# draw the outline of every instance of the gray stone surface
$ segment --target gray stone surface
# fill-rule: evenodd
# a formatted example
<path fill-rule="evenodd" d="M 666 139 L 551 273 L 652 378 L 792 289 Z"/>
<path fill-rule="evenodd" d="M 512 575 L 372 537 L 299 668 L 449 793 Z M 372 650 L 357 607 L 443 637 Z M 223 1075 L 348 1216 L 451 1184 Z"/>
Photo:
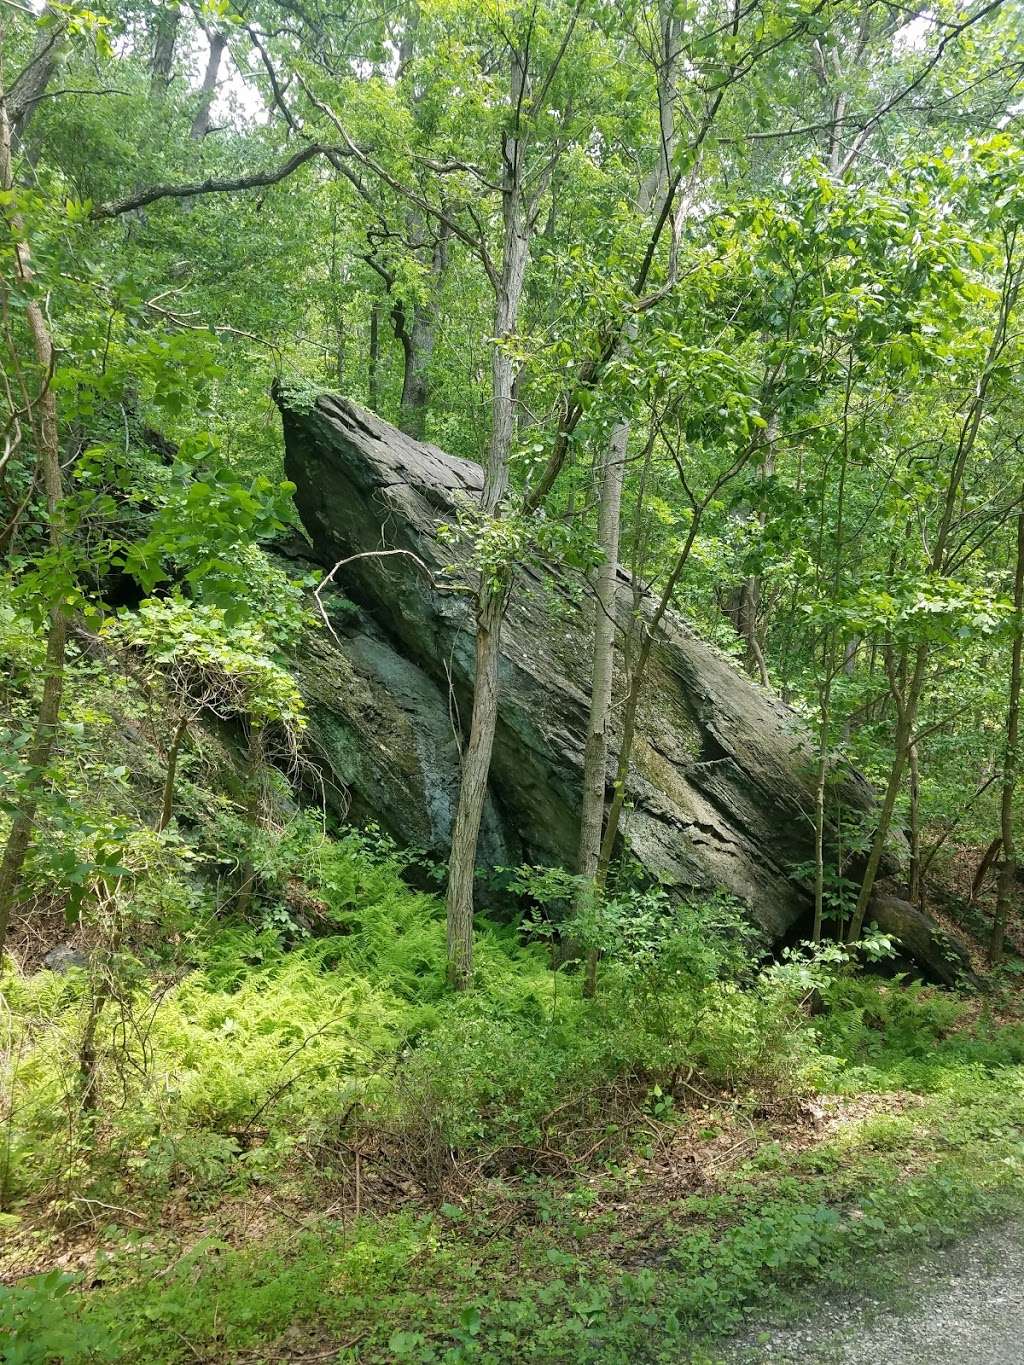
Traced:
<path fill-rule="evenodd" d="M 61 944 L 52 949 L 43 957 L 41 965 L 43 969 L 62 974 L 71 969 L 82 969 L 88 965 L 88 959 L 84 953 L 70 944 Z"/>
<path fill-rule="evenodd" d="M 853 1306 L 831 1305 L 810 1320 L 766 1334 L 767 1340 L 738 1343 L 722 1360 L 729 1365 L 805 1365 L 958 1365 L 1020 1365 L 1024 1360 L 1024 1230 L 1018 1222 L 986 1231 L 930 1257 L 891 1289 L 888 1302 L 871 1298 Z"/>
<path fill-rule="evenodd" d="M 447 569 L 465 567 L 466 549 L 438 538 L 439 524 L 452 524 L 480 493 L 480 467 L 422 444 L 339 396 L 328 395 L 294 409 L 281 399 L 288 474 L 316 562 L 327 568 L 353 555 L 387 548 L 410 554 L 356 559 L 337 572 L 336 584 L 355 607 L 338 602 L 334 619 L 341 650 L 324 629 L 314 633 L 301 663 L 316 739 L 339 809 L 377 820 L 399 840 L 445 852 L 458 784 L 457 725 L 467 726 L 471 708 L 474 639 L 470 599 Z M 642 704 L 623 831 L 624 844 L 651 873 L 680 888 L 724 887 L 748 903 L 753 917 L 774 939 L 785 935 L 809 911 L 808 887 L 791 870 L 813 858 L 813 747 L 795 712 L 754 684 L 670 612 L 652 656 Z M 518 576 L 503 632 L 502 693 L 480 862 L 574 863 L 589 680 L 589 606 L 578 579 L 567 573 L 526 568 Z M 832 772 L 830 807 L 864 812 L 874 796 L 861 775 L 846 767 Z M 632 593 L 622 592 L 620 627 L 626 626 Z"/>

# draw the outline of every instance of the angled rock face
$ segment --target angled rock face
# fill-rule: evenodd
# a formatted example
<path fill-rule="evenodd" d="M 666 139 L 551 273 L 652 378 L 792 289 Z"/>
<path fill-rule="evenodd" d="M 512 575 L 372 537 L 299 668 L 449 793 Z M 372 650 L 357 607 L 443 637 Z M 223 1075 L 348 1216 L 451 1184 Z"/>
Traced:
<path fill-rule="evenodd" d="M 317 561 L 327 569 L 352 556 L 388 548 L 409 554 L 359 557 L 337 571 L 336 584 L 355 606 L 333 622 L 342 648 L 324 630 L 310 640 L 303 668 L 316 742 L 336 805 L 360 818 L 373 817 L 401 841 L 443 852 L 449 838 L 458 781 L 458 726 L 469 726 L 474 648 L 471 604 L 444 573 L 461 552 L 438 538 L 438 526 L 455 522 L 461 501 L 478 497 L 483 477 L 478 466 L 411 439 L 348 401 L 328 395 L 297 411 L 282 401 L 288 476 Z M 813 858 L 812 746 L 793 712 L 742 677 L 729 661 L 695 637 L 681 619 L 670 615 L 651 656 L 622 831 L 623 844 L 650 873 L 682 888 L 723 887 L 749 903 L 752 916 L 776 939 L 807 913 L 810 896 L 793 869 Z M 589 606 L 577 582 L 567 574 L 524 571 L 516 581 L 503 634 L 501 704 L 479 861 L 491 865 L 521 861 L 572 866 L 575 854 L 590 667 Z M 855 772 L 835 773 L 832 800 L 858 814 L 870 809 L 873 793 Z M 632 594 L 622 592 L 622 627 Z"/>

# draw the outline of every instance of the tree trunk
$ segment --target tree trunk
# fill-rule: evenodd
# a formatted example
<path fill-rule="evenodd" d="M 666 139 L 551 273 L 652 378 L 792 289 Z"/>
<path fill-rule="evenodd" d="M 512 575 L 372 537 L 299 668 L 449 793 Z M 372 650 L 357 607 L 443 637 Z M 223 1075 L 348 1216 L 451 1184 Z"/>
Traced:
<path fill-rule="evenodd" d="M 908 898 L 912 904 L 919 904 L 922 894 L 920 800 L 920 776 L 917 747 L 916 743 L 911 743 L 908 748 L 908 763 L 910 782 L 910 804 L 909 817 L 910 853 L 908 883 Z"/>
<path fill-rule="evenodd" d="M 477 843 L 485 803 L 498 707 L 500 646 L 500 631 L 504 608 L 504 593 L 484 590 L 478 610 L 475 649 L 476 664 L 470 738 L 463 758 L 459 796 L 452 836 L 447 897 L 447 947 L 449 984 L 456 989 L 465 989 L 471 984 L 473 969 L 473 899 Z"/>
<path fill-rule="evenodd" d="M 447 896 L 448 979 L 455 988 L 466 989 L 473 977 L 473 887 L 477 843 L 485 802 L 498 709 L 500 636 L 510 582 L 510 568 L 484 566 L 477 600 L 474 693 L 470 737 L 463 759 L 461 784 L 454 823 Z M 499 518 L 508 485 L 508 463 L 515 430 L 515 362 L 507 347 L 516 330 L 529 253 L 529 237 L 523 193 L 524 143 L 515 131 L 504 136 L 503 207 L 504 237 L 501 273 L 496 292 L 495 339 L 492 355 L 492 424 L 480 507 L 483 518 Z M 526 86 L 526 73 L 520 52 L 512 51 L 511 108 L 521 109 Z"/>
<path fill-rule="evenodd" d="M 336 381 L 340 392 L 345 392 L 345 365 L 346 345 L 345 324 L 341 298 L 341 274 L 338 247 L 338 219 L 336 201 L 332 210 L 330 263 L 330 275 L 332 292 L 330 310 L 334 347 L 334 366 Z"/>
<path fill-rule="evenodd" d="M 160 7 L 153 28 L 153 46 L 150 62 L 150 99 L 162 100 L 167 93 L 172 78 L 174 58 L 181 18 L 180 10 Z"/>
<path fill-rule="evenodd" d="M 1008 914 L 1016 880 L 1017 865 L 1013 819 L 1018 755 L 1022 658 L 1022 640 L 1024 604 L 1024 508 L 1017 516 L 1017 551 L 1014 588 L 1015 626 L 1013 637 L 1001 795 L 1001 832 L 1002 856 L 999 867 L 996 904 L 989 950 L 989 961 L 995 965 L 1002 956 Z"/>
<path fill-rule="evenodd" d="M 825 865 L 825 799 L 829 765 L 829 734 L 831 719 L 831 700 L 833 669 L 833 638 L 830 632 L 823 653 L 824 680 L 819 694 L 819 736 L 818 759 L 815 783 L 814 829 L 814 854 L 815 862 L 812 940 L 819 943 L 823 932 Z"/>
<path fill-rule="evenodd" d="M 247 756 L 247 798 L 244 813 L 244 820 L 251 839 L 260 817 L 260 786 L 264 754 L 264 737 L 262 727 L 250 722 L 249 726 Z M 251 847 L 240 869 L 241 874 L 236 903 L 236 913 L 243 918 L 248 914 L 255 882 L 255 867 Z"/>
<path fill-rule="evenodd" d="M 430 396 L 429 370 L 435 346 L 441 294 L 448 263 L 448 231 L 441 227 L 433 247 L 428 298 L 414 307 L 411 328 L 401 337 L 405 364 L 398 426 L 416 439 L 424 439 Z"/>
<path fill-rule="evenodd" d="M 101 1018 L 109 995 L 109 988 L 105 980 L 93 985 L 93 991 L 80 1045 L 78 1058 L 81 1108 L 84 1115 L 92 1116 L 96 1113 L 99 1076 L 96 1046 L 96 1036 Z"/>
<path fill-rule="evenodd" d="M 197 140 L 202 139 L 209 132 L 212 107 L 227 37 L 217 30 L 207 32 L 209 43 L 209 53 L 199 96 L 199 104 L 190 129 L 190 136 Z"/>
<path fill-rule="evenodd" d="M 70 612 L 60 599 L 50 606 L 44 681 L 33 739 L 29 751 L 22 795 L 11 824 L 0 868 L 0 948 L 2 952 L 24 865 L 28 853 L 45 773 L 56 741 L 64 679 L 64 666 Z M 52 381 L 55 355 L 47 322 L 37 301 L 29 299 L 24 308 L 43 385 L 38 402 L 38 456 L 45 491 L 50 549 L 61 550 L 64 538 L 61 508 L 63 493 L 56 398 Z M 0 185 L 7 192 L 13 189 L 12 133 L 3 91 L 0 87 Z M 15 256 L 21 280 L 29 284 L 33 277 L 29 248 L 20 219 L 12 214 L 9 224 L 15 239 Z"/>
<path fill-rule="evenodd" d="M 162 796 L 161 809 L 155 829 L 158 833 L 166 829 L 172 816 L 175 784 L 177 764 L 181 748 L 187 729 L 187 718 L 183 715 L 176 726 L 168 752 L 167 764 Z"/>
<path fill-rule="evenodd" d="M 998 857 L 1002 847 L 1002 840 L 1001 835 L 997 835 L 985 850 L 973 877 L 970 896 L 970 901 L 973 905 L 980 896 L 991 867 Z"/>
<path fill-rule="evenodd" d="M 375 301 L 371 306 L 369 324 L 368 367 L 367 374 L 368 396 L 368 405 L 371 411 L 380 414 L 379 368 L 380 364 L 380 303 Z"/>
<path fill-rule="evenodd" d="M 629 422 L 618 422 L 613 430 L 602 463 L 598 541 L 603 557 L 596 575 L 594 597 L 593 675 L 583 771 L 580 836 L 576 870 L 584 885 L 580 899 L 589 894 L 598 870 L 605 803 L 608 745 L 608 732 L 613 684 L 621 503 L 629 430 Z M 585 991 L 592 996 L 596 988 L 597 954 L 591 950 L 588 959 Z"/>
<path fill-rule="evenodd" d="M 860 640 L 856 636 L 846 641 L 844 649 L 843 672 L 846 677 L 851 678 L 855 676 Z M 847 741 L 851 738 L 853 727 L 853 714 L 849 713 L 844 720 L 842 732 L 843 740 Z"/>
<path fill-rule="evenodd" d="M 594 588 L 594 622 L 593 681 L 584 762 L 583 797 L 577 871 L 582 878 L 591 879 L 596 875 L 599 859 L 605 795 L 609 718 L 614 672 L 614 650 L 621 501 L 629 424 L 621 421 L 614 428 L 603 459 L 598 539 L 603 558 L 597 571 Z"/>
<path fill-rule="evenodd" d="M 7 141 L 7 158 L 9 161 L 12 147 L 20 146 L 26 129 L 60 64 L 66 44 L 68 24 L 66 20 L 62 19 L 39 27 L 31 56 L 6 97 L 7 103 L 4 135 Z M 46 5 L 40 17 L 47 16 L 52 20 L 54 12 Z"/>
<path fill-rule="evenodd" d="M 914 672 L 907 691 L 903 697 L 894 740 L 894 757 L 876 828 L 869 851 L 868 859 L 848 933 L 848 941 L 852 943 L 859 940 L 888 837 L 912 737 L 929 652 L 927 644 L 919 644 L 916 652 Z"/>
<path fill-rule="evenodd" d="M 582 787 L 580 835 L 576 869 L 582 881 L 577 908 L 582 908 L 584 898 L 602 890 L 605 876 L 599 877 L 607 773 L 608 743 L 614 670 L 617 585 L 622 496 L 630 431 L 630 421 L 624 417 L 614 425 L 602 464 L 598 540 L 603 559 L 595 584 L 592 684 Z M 676 58 L 675 45 L 676 24 L 671 5 L 662 3 L 659 8 L 661 40 L 657 77 L 660 141 L 658 158 L 638 190 L 637 209 L 645 215 L 668 182 L 674 145 L 673 73 Z M 598 955 L 594 949 L 588 952 L 584 992 L 589 998 L 596 994 Z M 624 343 L 626 350 L 636 342 L 637 326 L 634 320 L 624 330 Z"/>
<path fill-rule="evenodd" d="M 613 854 L 626 793 L 630 760 L 635 736 L 638 705 L 647 664 L 659 627 L 670 605 L 675 588 L 696 538 L 701 518 L 695 510 L 684 545 L 663 590 L 656 609 L 646 628 L 631 672 L 623 712 L 622 732 L 611 801 L 601 846 L 596 883 L 598 894 L 604 889 Z"/>
<path fill-rule="evenodd" d="M 746 646 L 746 661 L 747 671 L 758 678 L 762 686 L 769 687 L 770 683 L 766 664 L 757 629 L 760 593 L 760 583 L 758 577 L 751 577 L 746 580 L 741 589 L 741 627 Z"/>

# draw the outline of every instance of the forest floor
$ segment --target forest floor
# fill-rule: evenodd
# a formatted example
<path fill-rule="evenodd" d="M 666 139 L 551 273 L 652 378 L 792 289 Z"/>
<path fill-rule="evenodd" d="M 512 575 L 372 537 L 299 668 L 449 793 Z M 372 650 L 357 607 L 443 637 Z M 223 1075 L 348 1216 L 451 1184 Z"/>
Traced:
<path fill-rule="evenodd" d="M 694 918 L 685 974 L 645 991 L 608 969 L 595 1003 L 504 926 L 478 923 L 479 987 L 455 998 L 443 991 L 444 906 L 402 882 L 391 859 L 373 862 L 360 842 L 316 844 L 316 894 L 336 932 L 283 944 L 276 930 L 216 919 L 184 975 L 147 978 L 111 1015 L 102 1107 L 80 1110 L 81 1036 L 91 1001 L 89 974 L 39 971 L 39 943 L 0 981 L 10 1101 L 5 1118 L 0 1074 L 0 1365 L 267 1365 L 274 1361 L 425 1365 L 745 1365 L 768 1361 L 855 1365 L 1017 1361 L 1024 1278 L 1024 960 L 1013 958 L 981 995 L 843 971 L 826 980 L 819 1010 L 806 1007 L 807 982 L 764 973 L 738 984 L 702 967 L 708 934 Z M 116 1046 L 122 1019 L 145 1021 L 146 1056 Z"/>
<path fill-rule="evenodd" d="M 12 1222 L 0 1260 L 0 1276 L 22 1281 L 5 1307 L 19 1343 L 1 1361 L 82 1365 L 109 1360 L 150 1365 L 263 1365 L 272 1361 L 541 1362 L 743 1365 L 772 1361 L 851 1365 L 935 1365 L 968 1359 L 986 1365 L 1017 1360 L 1024 1263 L 1020 1221 L 1024 1068 L 1013 1066 L 938 1095 L 907 1091 L 815 1097 L 786 1119 L 750 1121 L 730 1105 L 695 1105 L 656 1127 L 658 1139 L 646 1155 L 571 1178 L 487 1179 L 432 1212 L 415 1205 L 402 1212 L 354 1219 L 327 1188 L 313 1211 L 308 1187 L 279 1172 L 274 1182 L 198 1208 L 182 1198 L 139 1213 L 136 1224 L 93 1223 L 55 1235 Z M 755 1324 L 727 1347 L 714 1345 L 746 1322 Z M 22 1357 L 17 1346 L 33 1340 L 46 1348 Z"/>
<path fill-rule="evenodd" d="M 819 1308 L 811 1318 L 746 1337 L 724 1358 L 733 1365 L 757 1365 L 761 1362 L 826 1365 L 959 1365 L 966 1360 L 976 1365 L 1011 1365 L 1022 1357 L 1021 1325 L 1024 1320 L 1024 1225 L 1015 1221 L 987 1229 L 901 1269 L 881 1292 L 852 1303 L 834 1302 Z"/>

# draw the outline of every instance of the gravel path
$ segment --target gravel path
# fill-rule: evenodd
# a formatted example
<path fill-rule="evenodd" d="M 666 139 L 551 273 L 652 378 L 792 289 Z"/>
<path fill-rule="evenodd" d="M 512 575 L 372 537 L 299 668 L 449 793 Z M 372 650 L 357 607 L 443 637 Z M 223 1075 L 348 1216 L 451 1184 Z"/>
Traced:
<path fill-rule="evenodd" d="M 830 1365 L 1024 1365 L 1024 1224 L 1015 1223 L 988 1229 L 931 1257 L 916 1269 L 906 1283 L 897 1282 L 884 1302 L 877 1299 L 846 1305 L 835 1301 L 809 1321 L 749 1336 L 725 1358 L 731 1364 L 766 1362 Z"/>

